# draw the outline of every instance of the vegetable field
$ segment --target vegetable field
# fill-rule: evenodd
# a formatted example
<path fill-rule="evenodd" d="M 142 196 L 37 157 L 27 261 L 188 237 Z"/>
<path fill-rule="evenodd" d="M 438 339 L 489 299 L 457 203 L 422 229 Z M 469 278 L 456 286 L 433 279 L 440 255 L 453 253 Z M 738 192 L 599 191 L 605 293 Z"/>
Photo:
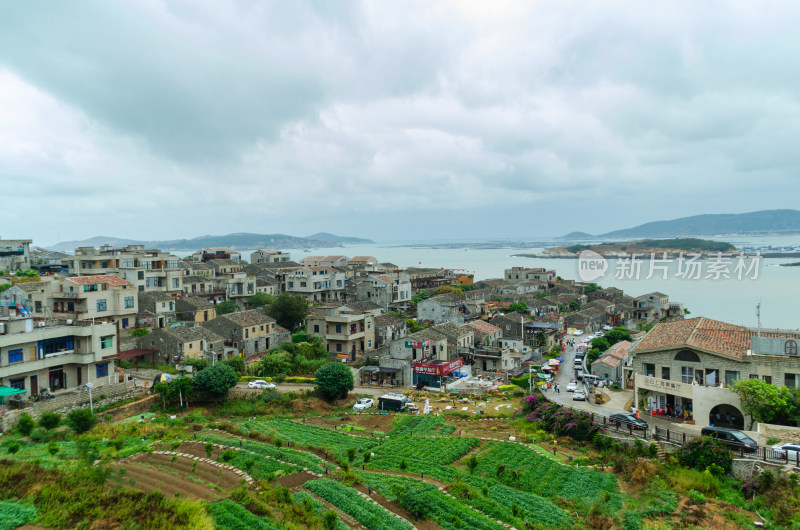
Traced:
<path fill-rule="evenodd" d="M 230 500 L 226 500 L 208 505 L 210 514 L 212 515 L 216 528 L 223 530 L 246 530 L 250 529 L 263 530 L 277 530 L 278 527 L 273 524 L 269 519 L 257 516 L 238 504 Z"/>
<path fill-rule="evenodd" d="M 0 529 L 4 530 L 16 528 L 23 525 L 34 518 L 37 513 L 37 509 L 30 505 L 9 501 L 0 501 Z"/>
<path fill-rule="evenodd" d="M 305 483 L 305 487 L 352 517 L 360 523 L 373 530 L 407 530 L 411 528 L 409 524 L 391 514 L 383 508 L 369 500 L 362 497 L 355 491 L 340 483 L 329 479 L 322 478 Z"/>

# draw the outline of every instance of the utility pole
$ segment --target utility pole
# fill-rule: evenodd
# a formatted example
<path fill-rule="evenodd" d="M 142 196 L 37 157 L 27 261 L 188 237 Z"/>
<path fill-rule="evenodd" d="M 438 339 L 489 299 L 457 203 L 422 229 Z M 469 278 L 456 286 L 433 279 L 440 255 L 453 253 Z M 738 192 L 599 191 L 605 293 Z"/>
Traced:
<path fill-rule="evenodd" d="M 86 383 L 86 387 L 87 387 L 89 391 L 90 403 L 90 409 L 92 416 L 93 414 L 93 409 L 92 392 L 93 384 L 91 383 Z"/>

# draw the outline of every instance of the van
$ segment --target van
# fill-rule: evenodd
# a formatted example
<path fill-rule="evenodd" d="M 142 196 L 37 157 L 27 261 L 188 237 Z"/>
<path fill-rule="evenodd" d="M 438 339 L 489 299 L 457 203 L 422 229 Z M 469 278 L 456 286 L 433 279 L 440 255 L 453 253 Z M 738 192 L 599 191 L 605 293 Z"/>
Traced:
<path fill-rule="evenodd" d="M 590 384 L 595 385 L 596 385 L 603 379 L 599 377 L 599 376 L 591 374 L 585 374 L 583 377 L 583 381 Z"/>
<path fill-rule="evenodd" d="M 739 451 L 742 449 L 746 452 L 756 452 L 758 448 L 757 442 L 739 430 L 730 428 L 709 426 L 701 429 L 701 435 L 716 438 L 724 442 L 726 446 L 735 451 Z"/>
<path fill-rule="evenodd" d="M 579 380 L 583 380 L 584 374 L 583 370 L 581 369 L 576 369 L 575 374 L 576 372 L 576 378 Z"/>

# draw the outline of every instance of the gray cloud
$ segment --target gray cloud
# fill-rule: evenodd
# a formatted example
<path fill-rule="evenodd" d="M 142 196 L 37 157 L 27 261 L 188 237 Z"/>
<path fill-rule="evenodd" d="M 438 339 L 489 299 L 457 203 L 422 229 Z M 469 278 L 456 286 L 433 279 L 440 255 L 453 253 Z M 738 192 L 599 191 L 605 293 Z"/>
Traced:
<path fill-rule="evenodd" d="M 800 132 L 799 73 L 792 66 L 800 38 L 794 25 L 800 7 L 791 2 L 718 4 L 689 2 L 648 6 L 612 1 L 598 3 L 454 2 L 369 3 L 355 2 L 152 2 L 8 3 L 0 7 L 0 102 L 8 109 L 0 124 L 0 178 L 19 209 L 48 211 L 74 196 L 75 238 L 115 229 L 121 236 L 180 237 L 212 232 L 258 230 L 292 233 L 358 228 L 362 236 L 397 239 L 406 230 L 425 226 L 430 237 L 478 237 L 531 235 L 522 222 L 536 216 L 538 233 L 555 235 L 574 229 L 603 231 L 662 218 L 708 212 L 794 207 L 798 159 L 793 140 Z M 431 223 L 431 216 L 500 211 L 502 221 L 470 228 L 469 235 L 450 222 Z M 46 221 L 32 220 L 26 229 L 46 242 L 54 241 Z M 620 210 L 598 222 L 596 205 Z M 198 224 L 198 212 L 214 212 L 213 223 Z M 16 211 L 0 212 L 0 224 L 13 221 Z M 136 223 L 143 214 L 152 222 Z"/>

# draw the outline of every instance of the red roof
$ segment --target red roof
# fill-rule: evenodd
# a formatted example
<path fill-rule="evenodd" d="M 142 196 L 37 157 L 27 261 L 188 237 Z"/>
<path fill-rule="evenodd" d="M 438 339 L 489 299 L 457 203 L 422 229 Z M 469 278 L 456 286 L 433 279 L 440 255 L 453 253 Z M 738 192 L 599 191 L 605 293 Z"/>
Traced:
<path fill-rule="evenodd" d="M 100 283 L 104 283 L 113 286 L 120 286 L 133 285 L 125 279 L 110 275 L 97 275 L 95 276 L 86 276 L 70 277 L 65 279 L 77 285 L 91 285 Z"/>

